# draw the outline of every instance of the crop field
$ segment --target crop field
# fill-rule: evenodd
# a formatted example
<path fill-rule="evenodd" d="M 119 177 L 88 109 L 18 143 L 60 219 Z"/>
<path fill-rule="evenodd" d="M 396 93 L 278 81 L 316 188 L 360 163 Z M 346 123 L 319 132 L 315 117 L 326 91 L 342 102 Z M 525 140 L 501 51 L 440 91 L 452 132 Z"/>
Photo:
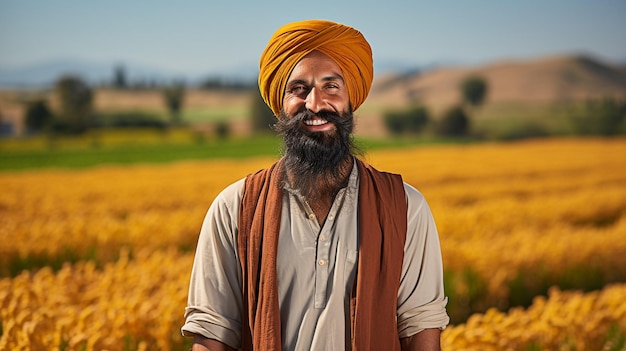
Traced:
<path fill-rule="evenodd" d="M 448 310 L 453 322 L 442 333 L 442 350 L 625 350 L 626 339 L 626 139 L 570 139 L 564 138 L 505 143 L 413 146 L 369 151 L 364 158 L 380 169 L 399 173 L 426 196 L 437 222 L 443 253 Z M 3 171 L 0 176 L 3 187 L 0 199 L 0 350 L 189 350 L 189 341 L 180 336 L 189 278 L 198 232 L 209 203 L 226 185 L 273 162 L 275 157 L 260 156 L 241 159 L 196 160 L 157 164 L 105 165 L 80 169 L 50 169 Z"/>

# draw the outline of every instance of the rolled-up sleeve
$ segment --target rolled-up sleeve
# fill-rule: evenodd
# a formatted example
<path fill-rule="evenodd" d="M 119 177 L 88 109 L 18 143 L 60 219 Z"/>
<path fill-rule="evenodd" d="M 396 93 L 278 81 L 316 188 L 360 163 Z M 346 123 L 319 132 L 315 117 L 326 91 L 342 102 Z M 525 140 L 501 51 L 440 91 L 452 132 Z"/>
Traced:
<path fill-rule="evenodd" d="M 188 299 L 188 304 L 185 310 L 185 323 L 180 330 L 185 337 L 197 334 L 220 341 L 233 348 L 239 348 L 241 341 L 241 317 L 242 313 L 241 280 L 241 271 L 237 251 L 237 226 L 239 206 L 243 179 L 226 188 L 216 197 L 206 214 L 200 233 L 190 280 Z"/>
<path fill-rule="evenodd" d="M 400 286 L 398 294 L 398 305 L 397 312 L 398 332 L 400 338 L 409 337 L 425 329 L 437 328 L 444 329 L 450 321 L 446 309 L 447 299 L 444 292 L 443 275 L 443 268 L 440 244 L 437 229 L 430 209 L 424 197 L 414 188 L 405 183 L 405 190 L 407 195 L 408 211 L 407 233 Z"/>

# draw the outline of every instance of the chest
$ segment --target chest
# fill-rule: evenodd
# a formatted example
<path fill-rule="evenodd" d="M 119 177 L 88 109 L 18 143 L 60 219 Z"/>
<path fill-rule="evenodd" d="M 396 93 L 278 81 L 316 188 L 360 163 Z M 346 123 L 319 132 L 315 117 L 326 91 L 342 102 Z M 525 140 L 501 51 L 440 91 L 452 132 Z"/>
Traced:
<path fill-rule="evenodd" d="M 278 247 L 277 272 L 280 282 L 289 282 L 284 285 L 293 292 L 298 291 L 297 296 L 314 296 L 314 306 L 325 306 L 328 299 L 330 290 L 338 288 L 341 293 L 349 287 L 351 275 L 355 269 L 358 246 L 358 226 L 357 221 L 356 198 L 342 192 L 336 197 L 334 202 L 323 211 L 325 220 L 319 221 L 319 216 L 308 204 L 294 196 L 290 196 L 283 204 Z M 279 282 L 279 291 L 283 288 Z"/>
<path fill-rule="evenodd" d="M 288 349 L 298 350 L 325 349 L 342 349 L 347 331 L 343 322 L 349 314 L 349 300 L 355 282 L 358 258 L 358 241 L 357 218 L 355 207 L 342 201 L 335 203 L 328 209 L 325 221 L 320 226 L 312 209 L 297 200 L 283 204 L 277 256 L 278 295 L 281 313 L 281 325 L 284 342 Z M 319 335 L 335 335 L 334 339 L 320 338 Z M 311 346 L 321 343 L 317 348 Z"/>

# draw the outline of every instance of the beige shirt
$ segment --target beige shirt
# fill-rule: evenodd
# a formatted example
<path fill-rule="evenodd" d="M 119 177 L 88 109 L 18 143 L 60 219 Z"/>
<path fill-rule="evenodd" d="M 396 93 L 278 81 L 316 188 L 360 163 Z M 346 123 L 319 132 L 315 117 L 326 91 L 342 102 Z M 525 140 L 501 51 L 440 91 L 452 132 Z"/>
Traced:
<path fill-rule="evenodd" d="M 283 350 L 350 350 L 349 299 L 355 279 L 358 255 L 357 211 L 358 193 L 358 167 L 353 167 L 348 186 L 340 190 L 324 223 L 320 226 L 311 209 L 298 193 L 287 188 L 283 200 L 277 267 Z M 240 347 L 242 303 L 241 290 L 241 273 L 237 250 L 237 231 L 238 215 L 244 181 L 243 179 L 222 190 L 210 207 L 202 227 L 192 271 L 187 307 L 185 311 L 186 322 L 182 328 L 183 335 L 194 333 L 218 340 L 234 348 Z M 447 301 L 443 291 L 441 251 L 436 227 L 430 210 L 424 198 L 415 188 L 405 184 L 408 208 L 408 225 L 397 310 L 398 332 L 400 338 L 407 337 L 427 328 L 445 328 L 449 321 L 445 308 Z"/>

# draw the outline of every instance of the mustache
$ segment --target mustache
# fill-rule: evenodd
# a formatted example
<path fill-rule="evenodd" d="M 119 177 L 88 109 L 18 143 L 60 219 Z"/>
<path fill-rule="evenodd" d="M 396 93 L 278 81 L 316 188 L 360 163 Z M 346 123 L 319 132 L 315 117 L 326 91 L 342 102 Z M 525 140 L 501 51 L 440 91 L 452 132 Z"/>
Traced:
<path fill-rule="evenodd" d="M 336 123 L 340 122 L 341 118 L 340 114 L 332 111 L 325 110 L 321 110 L 317 112 L 314 112 L 308 109 L 304 109 L 296 114 L 293 118 L 299 122 L 300 122 L 317 117 L 328 121 L 329 122 Z"/>
<path fill-rule="evenodd" d="M 344 131 L 351 133 L 354 129 L 352 116 L 350 113 L 344 114 L 326 110 L 321 110 L 317 112 L 314 112 L 308 109 L 303 109 L 291 117 L 288 117 L 284 111 L 282 111 L 277 123 L 273 125 L 273 129 L 280 134 L 287 134 L 297 131 L 304 121 L 317 117 L 325 120 L 341 128 L 342 126 Z"/>
<path fill-rule="evenodd" d="M 350 157 L 361 153 L 355 146 L 351 133 L 353 129 L 353 114 L 349 111 L 338 113 L 326 110 L 315 112 L 307 109 L 303 109 L 297 113 L 287 116 L 283 111 L 274 128 L 283 138 L 284 170 L 283 181 L 287 181 L 286 173 L 291 175 L 289 182 L 292 188 L 298 189 L 303 196 L 311 201 L 320 197 L 323 191 L 339 188 L 345 178 Z M 310 132 L 303 122 L 313 118 L 324 119 L 335 126 L 331 132 Z"/>

